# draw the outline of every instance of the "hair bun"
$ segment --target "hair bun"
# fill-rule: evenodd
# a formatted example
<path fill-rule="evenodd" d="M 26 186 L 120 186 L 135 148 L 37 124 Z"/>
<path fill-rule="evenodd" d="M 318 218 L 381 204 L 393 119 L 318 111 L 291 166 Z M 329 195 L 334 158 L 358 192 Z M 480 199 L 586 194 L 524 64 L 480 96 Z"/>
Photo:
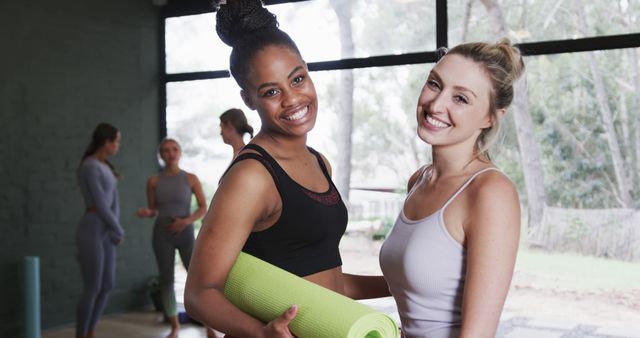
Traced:
<path fill-rule="evenodd" d="M 519 48 L 513 45 L 511 41 L 507 38 L 502 38 L 495 43 L 495 47 L 502 52 L 509 62 L 507 64 L 510 77 L 509 78 L 510 82 L 515 82 L 518 78 L 522 76 L 525 67 L 521 52 Z"/>
<path fill-rule="evenodd" d="M 276 16 L 263 7 L 261 0 L 227 0 L 226 3 L 221 4 L 216 15 L 216 30 L 218 35 L 223 42 L 229 46 L 234 47 L 239 39 L 246 35 L 258 30 L 277 28 L 278 24 Z"/>

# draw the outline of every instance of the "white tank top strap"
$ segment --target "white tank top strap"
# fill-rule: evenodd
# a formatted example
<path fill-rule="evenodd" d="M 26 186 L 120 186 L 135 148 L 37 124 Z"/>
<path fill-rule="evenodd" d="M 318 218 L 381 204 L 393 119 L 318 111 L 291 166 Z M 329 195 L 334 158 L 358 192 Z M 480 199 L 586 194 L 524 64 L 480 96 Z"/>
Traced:
<path fill-rule="evenodd" d="M 443 210 L 469 185 L 476 177 L 485 172 L 492 170 L 500 171 L 498 168 L 494 167 L 491 167 L 480 170 L 467 179 L 463 185 L 450 197 L 441 209 L 442 210 Z"/>

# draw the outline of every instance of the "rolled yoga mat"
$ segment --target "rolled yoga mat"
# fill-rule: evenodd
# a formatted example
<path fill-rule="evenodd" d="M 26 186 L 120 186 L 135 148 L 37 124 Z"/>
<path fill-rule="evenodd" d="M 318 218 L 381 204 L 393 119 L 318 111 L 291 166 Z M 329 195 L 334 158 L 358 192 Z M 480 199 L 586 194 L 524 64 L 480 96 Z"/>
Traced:
<path fill-rule="evenodd" d="M 27 256 L 24 260 L 24 267 L 25 289 L 24 299 L 25 303 L 25 316 L 24 320 L 25 326 L 25 338 L 41 338 L 40 309 L 40 287 L 39 264 L 39 257 L 35 256 Z"/>
<path fill-rule="evenodd" d="M 335 292 L 308 281 L 248 254 L 241 252 L 230 272 L 225 285 L 224 291 L 225 297 L 241 310 L 266 323 L 278 317 L 293 304 L 298 304 L 298 314 L 289 325 L 290 331 L 299 338 L 397 338 L 399 333 L 396 322 L 384 314 Z"/>

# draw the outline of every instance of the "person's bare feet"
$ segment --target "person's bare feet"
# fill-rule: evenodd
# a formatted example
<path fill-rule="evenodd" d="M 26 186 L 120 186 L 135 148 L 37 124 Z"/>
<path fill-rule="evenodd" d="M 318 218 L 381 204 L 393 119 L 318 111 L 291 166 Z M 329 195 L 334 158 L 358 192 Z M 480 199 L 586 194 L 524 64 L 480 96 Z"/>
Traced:
<path fill-rule="evenodd" d="M 179 330 L 174 330 L 172 329 L 168 336 L 165 338 L 178 338 Z"/>
<path fill-rule="evenodd" d="M 219 334 L 218 333 L 218 332 L 212 329 L 207 327 L 206 330 L 207 334 L 207 338 L 222 338 L 223 336 Z"/>
<path fill-rule="evenodd" d="M 169 334 L 166 338 L 178 338 L 180 327 L 179 321 L 177 316 L 171 316 L 173 317 L 168 317 L 168 319 L 171 325 L 171 330 Z"/>
<path fill-rule="evenodd" d="M 88 335 L 83 336 L 77 333 L 76 333 L 75 337 L 78 338 L 94 338 L 94 330 L 89 330 L 87 334 Z"/>
<path fill-rule="evenodd" d="M 165 337 L 167 338 L 178 338 L 179 330 L 174 330 L 172 329 L 170 333 Z"/>

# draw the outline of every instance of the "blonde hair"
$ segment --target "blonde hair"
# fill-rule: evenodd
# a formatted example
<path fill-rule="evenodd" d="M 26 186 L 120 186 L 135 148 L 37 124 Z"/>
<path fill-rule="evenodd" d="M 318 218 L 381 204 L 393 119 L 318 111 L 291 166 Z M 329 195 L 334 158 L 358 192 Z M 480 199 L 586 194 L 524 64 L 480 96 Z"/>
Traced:
<path fill-rule="evenodd" d="M 180 151 L 181 152 L 182 150 L 180 145 L 177 140 L 173 139 L 174 138 L 165 137 L 160 143 L 158 147 L 158 152 L 161 153 L 162 149 L 162 148 L 166 143 L 171 142 L 175 143 Z"/>
<path fill-rule="evenodd" d="M 490 127 L 484 128 L 476 141 L 474 150 L 476 157 L 491 160 L 488 151 L 499 135 L 501 124 L 497 111 L 501 109 L 507 109 L 512 102 L 514 97 L 514 83 L 524 72 L 525 67 L 520 50 L 511 43 L 509 39 L 504 38 L 495 43 L 474 42 L 461 44 L 449 50 L 446 55 L 456 54 L 467 58 L 481 65 L 489 77 L 491 82 L 489 113 L 491 118 L 492 123 Z"/>

